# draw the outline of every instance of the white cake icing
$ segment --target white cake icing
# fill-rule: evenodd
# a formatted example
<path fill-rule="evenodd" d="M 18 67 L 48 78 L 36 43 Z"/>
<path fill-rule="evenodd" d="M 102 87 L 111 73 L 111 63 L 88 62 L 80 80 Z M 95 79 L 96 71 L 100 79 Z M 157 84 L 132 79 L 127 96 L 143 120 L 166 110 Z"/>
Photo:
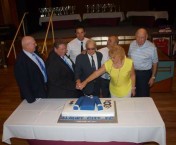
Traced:
<path fill-rule="evenodd" d="M 97 106 L 95 106 L 95 110 L 73 110 L 73 106 L 74 106 L 77 100 L 78 99 L 74 99 L 67 101 L 62 112 L 62 116 L 65 117 L 113 117 L 115 116 L 114 101 L 109 98 L 100 98 L 101 104 L 102 102 L 103 110 L 98 111 Z"/>

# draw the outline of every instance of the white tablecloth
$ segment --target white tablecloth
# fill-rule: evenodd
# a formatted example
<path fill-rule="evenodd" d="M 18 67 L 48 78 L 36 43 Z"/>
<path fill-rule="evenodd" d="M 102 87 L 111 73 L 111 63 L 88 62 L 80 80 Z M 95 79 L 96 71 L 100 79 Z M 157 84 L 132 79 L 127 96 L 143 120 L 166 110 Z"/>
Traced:
<path fill-rule="evenodd" d="M 52 20 L 55 21 L 60 21 L 73 20 L 77 20 L 81 21 L 81 16 L 78 14 L 74 14 L 70 15 L 65 15 L 57 16 L 53 16 Z M 50 18 L 51 17 L 40 17 L 39 21 L 39 25 L 43 24 L 41 23 L 44 22 L 48 22 Z"/>
<path fill-rule="evenodd" d="M 84 13 L 83 16 L 83 20 L 87 19 L 98 18 L 120 18 L 120 21 L 123 21 L 125 19 L 124 14 L 123 12 L 109 12 L 105 13 Z"/>
<path fill-rule="evenodd" d="M 3 126 L 3 136 L 2 141 L 10 144 L 10 138 L 16 137 L 17 138 L 29 139 L 50 140 L 73 141 L 103 142 L 117 141 L 133 142 L 138 143 L 145 142 L 154 141 L 162 145 L 166 145 L 166 140 L 165 125 L 152 99 L 153 98 L 129 98 L 125 99 L 119 99 L 116 101 L 117 109 L 118 123 L 104 124 L 106 123 L 98 123 L 95 125 L 87 123 L 80 123 L 76 124 L 72 123 L 57 123 L 59 116 L 61 112 L 66 99 L 42 99 L 32 104 L 29 104 L 24 100 L 13 113 L 6 121 Z"/>
<path fill-rule="evenodd" d="M 160 18 L 169 20 L 168 19 L 168 12 L 166 11 L 129 11 L 128 13 L 127 11 L 126 17 L 135 16 L 154 16 L 156 21 L 158 19 Z"/>

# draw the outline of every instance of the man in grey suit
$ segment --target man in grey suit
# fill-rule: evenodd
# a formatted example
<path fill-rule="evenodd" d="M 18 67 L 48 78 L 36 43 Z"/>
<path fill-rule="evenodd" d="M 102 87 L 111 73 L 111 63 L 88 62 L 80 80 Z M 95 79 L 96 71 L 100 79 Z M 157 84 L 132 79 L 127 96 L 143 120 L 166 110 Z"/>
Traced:
<path fill-rule="evenodd" d="M 75 70 L 75 75 L 76 83 L 78 84 L 85 80 L 89 75 L 93 73 L 93 72 L 101 67 L 102 54 L 101 53 L 96 51 L 96 42 L 90 39 L 90 40 L 87 41 L 86 45 L 86 49 L 87 53 L 85 54 L 81 54 L 76 57 Z M 100 95 L 100 78 L 98 78 L 92 81 L 83 89 L 83 93 L 87 95 L 91 95 L 98 96 Z"/>

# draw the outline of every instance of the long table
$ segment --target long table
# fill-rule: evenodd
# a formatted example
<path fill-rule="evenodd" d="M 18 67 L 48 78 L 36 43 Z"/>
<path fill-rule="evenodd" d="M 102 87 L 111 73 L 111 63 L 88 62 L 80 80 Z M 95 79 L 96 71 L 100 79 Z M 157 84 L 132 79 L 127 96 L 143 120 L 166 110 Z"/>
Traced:
<path fill-rule="evenodd" d="M 152 16 L 156 19 L 154 20 L 161 19 L 167 19 L 168 21 L 168 12 L 166 11 L 128 11 L 126 15 L 126 17 L 137 16 Z"/>
<path fill-rule="evenodd" d="M 81 21 L 81 16 L 78 14 L 73 14 L 71 15 L 67 15 L 53 16 L 52 21 L 61 21 L 76 20 Z M 51 17 L 40 17 L 39 22 L 39 23 L 41 26 L 43 22 L 48 22 L 50 18 Z"/>
<path fill-rule="evenodd" d="M 52 19 L 54 27 L 55 28 L 75 28 L 73 27 L 77 25 L 75 24 L 81 21 L 81 16 L 78 14 L 70 14 L 72 15 L 67 15 L 53 16 Z M 40 17 L 39 21 L 39 25 L 43 25 L 41 24 L 43 23 L 47 24 L 49 21 L 50 17 Z"/>
<path fill-rule="evenodd" d="M 117 26 L 119 22 L 124 20 L 125 18 L 125 17 L 123 12 L 107 12 L 105 13 L 84 13 L 83 16 L 83 20 L 87 22 L 89 26 L 90 25 L 95 25 L 99 26 L 100 25 L 104 25 Z"/>
<path fill-rule="evenodd" d="M 116 102 L 118 123 L 57 123 L 59 117 L 62 111 L 63 107 L 65 103 L 68 99 L 41 99 L 33 104 L 29 104 L 24 100 L 10 116 L 5 122 L 3 126 L 3 136 L 2 141 L 9 144 L 11 143 L 10 138 L 34 139 L 39 140 L 65 141 L 92 142 L 129 142 L 138 143 L 154 141 L 162 145 L 166 145 L 166 138 L 165 125 L 158 111 L 152 98 L 146 97 L 142 97 L 140 98 L 134 98 L 114 99 Z"/>
<path fill-rule="evenodd" d="M 104 13 L 84 13 L 83 16 L 83 20 L 87 19 L 98 18 L 120 18 L 120 21 L 122 21 L 126 18 L 125 17 L 123 12 L 108 12 Z"/>
<path fill-rule="evenodd" d="M 150 27 L 159 26 L 166 25 L 168 20 L 168 12 L 166 11 L 128 11 L 126 15 L 126 16 L 130 21 L 131 19 L 132 25 L 136 25 L 142 27 Z"/>

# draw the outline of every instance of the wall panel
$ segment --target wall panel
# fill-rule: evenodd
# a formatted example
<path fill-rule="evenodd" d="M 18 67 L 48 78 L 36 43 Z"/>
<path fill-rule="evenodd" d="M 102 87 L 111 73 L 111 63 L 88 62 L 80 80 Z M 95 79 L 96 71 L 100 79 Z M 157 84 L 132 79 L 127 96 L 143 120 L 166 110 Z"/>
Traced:
<path fill-rule="evenodd" d="M 0 23 L 2 25 L 6 25 L 4 24 L 8 25 L 10 24 L 11 26 L 11 24 L 16 26 L 17 28 L 18 23 L 17 12 L 16 8 L 16 4 L 15 0 L 0 0 L 0 18 L 1 22 Z"/>
<path fill-rule="evenodd" d="M 0 0 L 0 25 L 3 25 L 4 23 L 3 15 L 2 6 L 2 0 Z"/>

